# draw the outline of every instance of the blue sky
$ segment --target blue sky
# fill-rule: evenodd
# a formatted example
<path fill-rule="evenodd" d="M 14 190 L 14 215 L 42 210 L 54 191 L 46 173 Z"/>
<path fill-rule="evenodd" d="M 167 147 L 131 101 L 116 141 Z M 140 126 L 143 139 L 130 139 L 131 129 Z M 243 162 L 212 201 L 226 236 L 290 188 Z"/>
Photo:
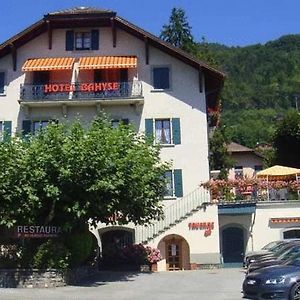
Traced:
<path fill-rule="evenodd" d="M 168 22 L 172 7 L 182 7 L 185 11 L 195 39 L 200 41 L 203 35 L 209 42 L 216 42 L 231 46 L 241 46 L 259 43 L 264 43 L 286 34 L 295 34 L 300 33 L 300 21 L 299 17 L 300 7 L 300 0 L 149 0 L 37 0 L 1 0 L 0 21 L 0 43 L 1 43 L 43 17 L 45 13 L 77 6 L 90 6 L 114 10 L 120 16 L 154 34 L 159 35 L 162 26 Z"/>

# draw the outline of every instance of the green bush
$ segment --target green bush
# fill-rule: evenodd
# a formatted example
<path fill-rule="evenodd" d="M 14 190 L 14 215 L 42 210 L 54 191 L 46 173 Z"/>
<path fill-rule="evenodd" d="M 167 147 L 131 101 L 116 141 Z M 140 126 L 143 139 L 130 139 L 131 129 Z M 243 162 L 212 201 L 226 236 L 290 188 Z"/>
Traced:
<path fill-rule="evenodd" d="M 22 255 L 22 250 L 20 246 L 16 244 L 1 244 L 0 247 L 0 268 L 7 269 L 14 269 L 20 267 Z"/>
<path fill-rule="evenodd" d="M 41 269 L 48 269 L 52 268 L 57 269 L 67 269 L 70 264 L 70 252 L 64 244 L 61 241 L 49 240 L 38 247 L 36 252 L 33 258 L 33 267 Z"/>
<path fill-rule="evenodd" d="M 93 238 L 91 233 L 89 232 L 86 232 L 82 233 L 73 233 L 66 237 L 66 245 L 70 252 L 70 267 L 76 267 L 81 265 L 88 260 L 92 253 L 93 247 Z"/>

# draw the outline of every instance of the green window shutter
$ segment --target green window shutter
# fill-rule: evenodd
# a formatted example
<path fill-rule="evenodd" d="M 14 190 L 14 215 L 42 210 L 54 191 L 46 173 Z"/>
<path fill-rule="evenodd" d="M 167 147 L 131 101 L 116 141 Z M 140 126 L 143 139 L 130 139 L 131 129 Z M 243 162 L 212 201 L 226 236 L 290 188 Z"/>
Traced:
<path fill-rule="evenodd" d="M 145 119 L 145 134 L 148 138 L 149 137 L 153 138 L 153 119 Z"/>
<path fill-rule="evenodd" d="M 182 176 L 182 170 L 180 169 L 175 169 L 174 172 L 174 180 L 175 196 L 178 197 L 183 197 L 183 193 Z"/>
<path fill-rule="evenodd" d="M 157 67 L 153 68 L 153 85 L 154 89 L 169 89 L 170 87 L 170 71 L 168 67 Z"/>
<path fill-rule="evenodd" d="M 73 51 L 74 49 L 74 31 L 70 30 L 69 30 L 67 31 L 66 32 L 66 51 Z"/>
<path fill-rule="evenodd" d="M 4 93 L 5 79 L 5 74 L 4 72 L 0 72 L 0 94 Z"/>
<path fill-rule="evenodd" d="M 91 33 L 91 50 L 99 50 L 99 30 L 92 30 Z"/>
<path fill-rule="evenodd" d="M 173 142 L 175 144 L 181 144 L 181 140 L 180 123 L 180 119 L 178 118 L 172 118 L 172 126 Z"/>
<path fill-rule="evenodd" d="M 22 125 L 22 135 L 25 136 L 29 134 L 31 134 L 31 122 L 32 124 L 31 120 L 23 120 Z"/>
<path fill-rule="evenodd" d="M 10 139 L 12 131 L 12 122 L 10 121 L 4 121 L 3 123 L 3 127 L 4 137 L 3 139 L 4 141 L 8 141 Z"/>

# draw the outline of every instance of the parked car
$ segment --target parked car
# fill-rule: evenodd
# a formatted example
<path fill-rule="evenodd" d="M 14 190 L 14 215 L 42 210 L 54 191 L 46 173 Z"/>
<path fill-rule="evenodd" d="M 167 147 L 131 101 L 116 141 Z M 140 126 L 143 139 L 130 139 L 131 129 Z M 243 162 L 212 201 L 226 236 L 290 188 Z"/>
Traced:
<path fill-rule="evenodd" d="M 282 265 L 266 267 L 258 270 L 251 273 L 246 276 L 242 286 L 244 298 L 262 300 L 262 299 L 293 300 L 300 300 L 300 255 L 298 258 L 288 262 Z"/>
<path fill-rule="evenodd" d="M 275 253 L 275 259 L 273 258 L 269 258 L 260 260 L 256 262 L 250 264 L 247 271 L 247 274 L 251 273 L 256 270 L 269 266 L 281 265 L 295 257 L 300 256 L 300 243 L 294 243 L 296 244 L 290 247 L 291 248 L 284 249 L 284 251 L 283 252 Z"/>
<path fill-rule="evenodd" d="M 244 263 L 244 267 L 247 268 L 252 263 L 253 263 L 262 258 L 274 258 L 274 253 L 275 253 L 281 250 L 286 247 L 289 243 L 289 241 L 288 241 L 282 240 L 284 241 L 279 241 L 274 245 L 270 248 L 268 250 L 255 253 L 251 255 L 245 256 Z"/>

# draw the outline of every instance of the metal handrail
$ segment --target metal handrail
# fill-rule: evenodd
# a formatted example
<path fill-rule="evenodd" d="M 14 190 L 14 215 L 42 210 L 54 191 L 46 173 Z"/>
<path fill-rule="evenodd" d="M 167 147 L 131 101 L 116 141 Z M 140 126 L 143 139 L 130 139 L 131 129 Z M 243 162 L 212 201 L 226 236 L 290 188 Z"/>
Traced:
<path fill-rule="evenodd" d="M 195 190 L 182 198 L 177 200 L 172 204 L 164 208 L 164 218 L 160 220 L 155 220 L 150 224 L 142 225 L 138 225 L 136 229 L 136 243 L 145 243 L 150 240 L 162 233 L 181 221 L 189 215 L 200 208 L 204 203 L 210 203 L 210 196 L 208 192 L 204 189 L 199 187 Z"/>

